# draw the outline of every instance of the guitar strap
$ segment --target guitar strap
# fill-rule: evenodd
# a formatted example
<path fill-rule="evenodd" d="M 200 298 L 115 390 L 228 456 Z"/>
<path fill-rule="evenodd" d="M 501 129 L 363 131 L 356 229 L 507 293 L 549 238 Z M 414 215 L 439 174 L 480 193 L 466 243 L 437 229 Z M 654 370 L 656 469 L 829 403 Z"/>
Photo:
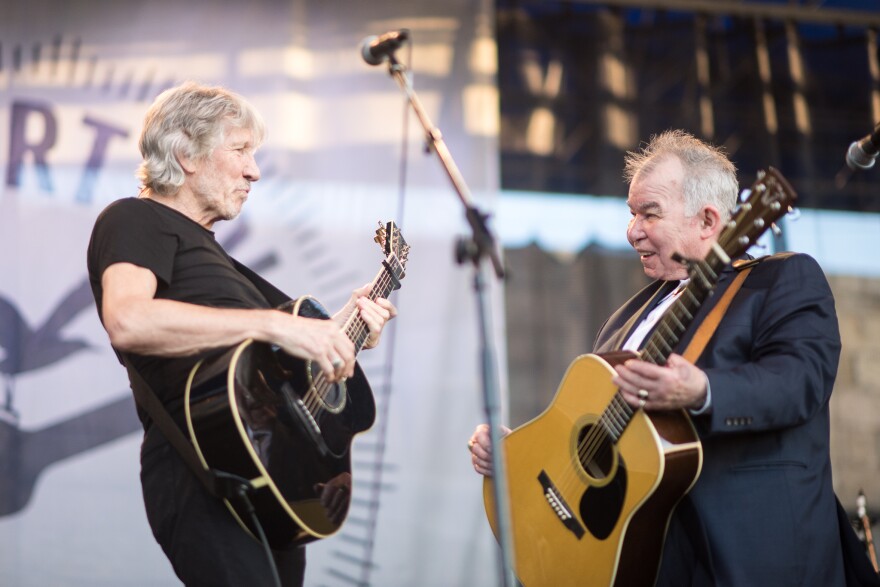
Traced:
<path fill-rule="evenodd" d="M 206 468 L 202 464 L 193 445 L 185 436 L 151 387 L 123 355 L 123 360 L 129 374 L 130 383 L 136 401 L 147 413 L 153 422 L 207 490 L 213 495 L 221 499 L 231 499 L 242 496 L 253 487 L 248 480 L 225 472 Z"/>
<path fill-rule="evenodd" d="M 230 257 L 233 265 L 236 270 L 247 278 L 260 292 L 264 296 L 271 306 L 276 307 L 281 306 L 292 299 L 265 279 L 260 276 L 254 271 L 245 265 L 235 259 Z"/>
<path fill-rule="evenodd" d="M 745 260 L 741 259 L 734 261 L 733 266 L 737 271 L 736 276 L 721 298 L 701 324 L 682 356 L 690 362 L 695 363 L 702 353 L 727 310 L 733 298 L 754 266 L 763 259 Z"/>
<path fill-rule="evenodd" d="M 122 353 L 118 353 L 127 369 L 132 390 L 138 405 L 147 412 L 152 421 L 159 429 L 166 439 L 176 450 L 180 456 L 210 493 L 222 499 L 230 499 L 243 496 L 252 486 L 248 480 L 226 472 L 205 468 L 198 456 L 194 447 L 168 412 L 152 388 L 134 368 Z M 230 257 L 234 267 L 255 285 L 271 305 L 278 306 L 290 300 L 284 293 L 243 264 Z"/>

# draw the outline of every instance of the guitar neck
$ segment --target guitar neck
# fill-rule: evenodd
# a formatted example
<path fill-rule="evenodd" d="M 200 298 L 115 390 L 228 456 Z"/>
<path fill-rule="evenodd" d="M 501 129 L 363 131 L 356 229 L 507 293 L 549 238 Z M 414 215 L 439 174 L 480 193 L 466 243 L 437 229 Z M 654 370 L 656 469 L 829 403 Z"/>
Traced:
<path fill-rule="evenodd" d="M 660 320 L 640 352 L 640 359 L 658 365 L 665 365 L 669 356 L 678 344 L 705 300 L 709 296 L 718 280 L 720 273 L 730 260 L 726 255 L 713 249 L 705 259 L 695 264 L 692 277 L 682 293 L 664 314 Z"/>
<path fill-rule="evenodd" d="M 683 292 L 666 311 L 639 353 L 642 360 L 658 365 L 664 365 L 688 328 L 692 323 L 696 314 L 717 283 L 721 270 L 731 261 L 722 249 L 713 249 L 704 260 L 695 264 L 691 273 L 691 278 Z M 635 413 L 635 409 L 628 405 L 619 389 L 598 420 L 612 441 L 616 443 L 627 427 Z"/>
<path fill-rule="evenodd" d="M 386 298 L 393 291 L 400 288 L 400 280 L 403 275 L 403 269 L 397 258 L 391 255 L 384 261 L 382 267 L 372 282 L 370 292 L 367 297 L 373 301 L 379 298 Z M 344 329 L 348 337 L 354 344 L 356 353 L 363 349 L 370 334 L 368 326 L 355 308 L 345 325 Z"/>

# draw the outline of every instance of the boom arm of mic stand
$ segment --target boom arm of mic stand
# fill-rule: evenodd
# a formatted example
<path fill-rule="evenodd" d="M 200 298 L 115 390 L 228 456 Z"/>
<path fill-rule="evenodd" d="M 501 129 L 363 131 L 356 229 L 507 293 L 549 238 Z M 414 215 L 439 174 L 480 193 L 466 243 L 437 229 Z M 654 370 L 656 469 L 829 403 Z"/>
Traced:
<path fill-rule="evenodd" d="M 404 92 L 425 131 L 427 144 L 438 156 L 455 190 L 466 209 L 466 217 L 473 230 L 473 239 L 477 249 L 477 260 L 487 255 L 491 261 L 496 275 L 499 279 L 504 277 L 504 269 L 497 251 L 495 240 L 484 221 L 489 217 L 477 209 L 471 202 L 470 192 L 442 137 L 440 130 L 435 127 L 425 111 L 406 74 L 405 67 L 398 62 L 393 55 L 389 55 L 389 72 Z"/>
<path fill-rule="evenodd" d="M 500 396 L 495 370 L 496 363 L 491 343 L 492 339 L 488 298 L 485 291 L 485 281 L 480 261 L 487 255 L 490 259 L 497 277 L 502 278 L 504 273 L 494 238 L 485 222 L 488 216 L 477 209 L 471 202 L 470 193 L 464 180 L 443 140 L 440 131 L 435 127 L 426 113 L 407 76 L 405 68 L 390 54 L 389 59 L 389 72 L 404 92 L 425 131 L 428 145 L 438 156 L 465 208 L 466 217 L 473 231 L 473 250 L 467 255 L 475 265 L 474 288 L 477 296 L 481 341 L 481 367 L 483 382 L 483 399 L 491 435 L 495 501 L 498 536 L 501 553 L 501 568 L 502 586 L 515 587 L 516 583 L 513 573 L 514 563 L 507 483 L 500 432 Z"/>

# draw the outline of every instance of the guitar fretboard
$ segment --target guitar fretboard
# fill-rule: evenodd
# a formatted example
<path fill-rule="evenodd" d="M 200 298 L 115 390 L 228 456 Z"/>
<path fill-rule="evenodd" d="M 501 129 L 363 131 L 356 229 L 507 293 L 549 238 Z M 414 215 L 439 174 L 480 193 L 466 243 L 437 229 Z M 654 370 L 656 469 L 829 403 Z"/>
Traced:
<path fill-rule="evenodd" d="M 404 269 L 398 258 L 394 255 L 390 255 L 383 263 L 383 267 L 374 279 L 368 297 L 373 301 L 379 298 L 386 298 L 393 291 L 400 288 L 400 280 L 404 275 Z M 355 344 L 355 354 L 363 349 L 370 334 L 369 329 L 356 308 L 345 327 L 345 331 L 350 340 Z"/>
<path fill-rule="evenodd" d="M 713 251 L 705 260 L 696 264 L 691 279 L 680 295 L 661 318 L 639 354 L 641 359 L 656 365 L 664 365 L 692 322 L 696 314 L 717 283 L 720 272 L 726 263 Z"/>
<path fill-rule="evenodd" d="M 656 365 L 665 365 L 669 356 L 675 349 L 703 303 L 713 290 L 721 271 L 730 259 L 722 258 L 714 249 L 704 260 L 696 263 L 692 268 L 690 280 L 680 295 L 666 311 L 639 352 L 639 358 Z M 636 412 L 625 400 L 619 390 L 599 418 L 599 422 L 613 441 L 617 442 Z"/>

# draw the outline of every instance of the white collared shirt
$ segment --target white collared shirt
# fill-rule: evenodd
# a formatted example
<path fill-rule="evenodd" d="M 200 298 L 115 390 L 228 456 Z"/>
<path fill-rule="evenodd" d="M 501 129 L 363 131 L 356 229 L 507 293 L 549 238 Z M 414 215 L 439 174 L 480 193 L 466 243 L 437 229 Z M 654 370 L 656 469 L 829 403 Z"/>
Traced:
<path fill-rule="evenodd" d="M 637 352 L 647 336 L 651 331 L 666 311 L 672 304 L 683 292 L 690 279 L 680 280 L 679 285 L 656 305 L 633 331 L 622 347 L 622 350 L 628 350 L 633 352 Z M 707 411 L 711 405 L 711 388 L 707 379 L 707 394 L 705 403 L 698 410 L 690 409 L 689 412 L 693 415 L 699 415 Z"/>
<path fill-rule="evenodd" d="M 622 350 L 628 350 L 636 353 L 648 334 L 654 327 L 666 311 L 672 304 L 683 292 L 690 279 L 686 279 L 680 281 L 678 286 L 658 303 L 648 314 L 635 329 L 623 345 Z"/>

